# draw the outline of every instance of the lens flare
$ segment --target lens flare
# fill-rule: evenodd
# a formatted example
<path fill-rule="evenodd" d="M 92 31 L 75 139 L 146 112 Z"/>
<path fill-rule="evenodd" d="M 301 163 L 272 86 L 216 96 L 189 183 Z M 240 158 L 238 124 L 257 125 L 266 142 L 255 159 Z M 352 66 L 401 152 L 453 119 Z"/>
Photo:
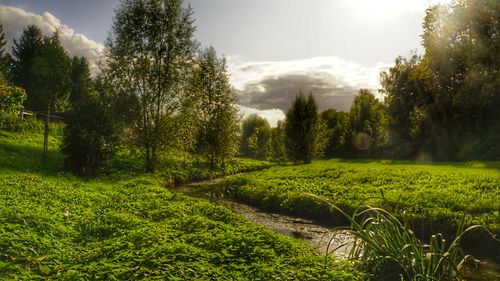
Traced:
<path fill-rule="evenodd" d="M 358 132 L 353 136 L 352 140 L 354 147 L 355 147 L 359 150 L 368 150 L 371 146 L 371 140 L 369 135 L 363 132 Z"/>

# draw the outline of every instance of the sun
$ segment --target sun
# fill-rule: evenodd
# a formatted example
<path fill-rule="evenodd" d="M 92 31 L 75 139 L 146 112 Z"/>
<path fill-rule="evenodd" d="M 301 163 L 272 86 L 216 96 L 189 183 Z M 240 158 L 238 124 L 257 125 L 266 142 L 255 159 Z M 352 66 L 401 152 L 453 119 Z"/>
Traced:
<path fill-rule="evenodd" d="M 432 5 L 439 4 L 449 4 L 452 0 L 351 0 L 350 3 L 357 14 L 362 17 L 383 19 L 385 18 L 389 18 L 402 13 L 415 12 L 425 11 L 425 9 Z"/>

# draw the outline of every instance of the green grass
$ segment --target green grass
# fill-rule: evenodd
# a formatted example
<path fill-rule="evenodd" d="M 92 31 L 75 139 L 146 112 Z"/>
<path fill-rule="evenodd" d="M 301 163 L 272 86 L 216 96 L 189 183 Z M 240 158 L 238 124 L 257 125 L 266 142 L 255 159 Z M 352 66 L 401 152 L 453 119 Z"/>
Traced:
<path fill-rule="evenodd" d="M 461 248 L 461 237 L 481 226 L 472 226 L 467 229 L 463 229 L 464 225 L 462 221 L 452 242 L 448 244 L 441 233 L 432 235 L 428 244 L 423 244 L 409 227 L 405 219 L 401 222 L 391 214 L 383 209 L 366 206 L 361 206 L 352 216 L 338 209 L 350 222 L 350 227 L 346 229 L 355 237 L 349 255 L 350 259 L 361 261 L 364 270 L 373 274 L 374 280 L 411 280 L 415 281 L 436 280 L 462 280 L 469 273 L 474 273 L 477 265 L 475 258 L 465 254 Z"/>
<path fill-rule="evenodd" d="M 155 174 L 165 180 L 166 184 L 173 185 L 178 185 L 196 181 L 200 181 L 235 174 L 266 169 L 276 164 L 268 161 L 245 158 L 238 158 L 228 161 L 223 168 L 212 169 L 191 154 L 174 151 L 170 151 L 167 156 L 162 158 L 159 162 Z M 101 176 L 110 179 L 120 179 L 133 177 L 144 173 L 144 160 L 140 153 L 132 151 L 127 148 L 121 148 L 117 153 L 116 157 L 107 163 Z"/>
<path fill-rule="evenodd" d="M 500 234 L 500 162 L 480 162 L 424 164 L 401 161 L 338 160 L 337 159 L 316 161 L 309 165 L 274 167 L 267 170 L 229 178 L 225 183 L 225 191 L 238 199 L 264 208 L 316 217 L 343 220 L 343 216 L 333 210 L 325 203 L 310 194 L 316 195 L 327 200 L 351 215 L 358 206 L 367 204 L 387 209 L 395 213 L 399 219 L 404 213 L 417 232 L 423 235 L 438 232 L 455 233 L 464 213 L 466 225 L 481 224 L 496 234 Z"/>
<path fill-rule="evenodd" d="M 57 139 L 51 139 L 49 163 L 41 165 L 41 138 L 38 134 L 0 132 L 0 279 L 124 280 L 134 279 L 190 280 L 356 280 L 362 276 L 351 263 L 343 261 L 327 262 L 303 242 L 274 233 L 267 229 L 248 222 L 241 217 L 224 208 L 204 201 L 170 193 L 165 189 L 162 177 L 141 175 L 128 177 L 116 180 L 112 177 L 84 181 L 69 174 L 61 172 L 62 158 L 57 151 Z"/>

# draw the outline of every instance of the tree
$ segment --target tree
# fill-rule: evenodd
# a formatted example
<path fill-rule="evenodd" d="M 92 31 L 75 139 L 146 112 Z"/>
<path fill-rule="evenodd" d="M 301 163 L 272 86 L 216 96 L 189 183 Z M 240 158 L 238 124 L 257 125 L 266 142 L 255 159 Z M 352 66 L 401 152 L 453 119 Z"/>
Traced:
<path fill-rule="evenodd" d="M 24 30 L 19 40 L 14 39 L 13 53 L 14 61 L 12 72 L 13 76 L 13 83 L 20 86 L 26 90 L 27 94 L 27 98 L 25 103 L 25 107 L 30 110 L 39 111 L 45 110 L 46 108 L 38 91 L 33 70 L 36 56 L 38 51 L 41 47 L 45 38 L 39 28 L 33 25 L 29 25 Z"/>
<path fill-rule="evenodd" d="M 120 131 L 120 127 L 105 99 L 92 95 L 88 95 L 73 104 L 70 110 L 64 114 L 66 124 L 64 131 L 61 147 L 61 151 L 65 156 L 65 167 L 78 175 L 85 177 L 91 177 L 97 175 L 100 170 L 105 163 L 114 153 L 119 139 Z"/>
<path fill-rule="evenodd" d="M 74 57 L 71 61 L 71 71 L 70 75 L 71 81 L 71 92 L 69 98 L 70 103 L 73 104 L 86 97 L 90 95 L 93 87 L 92 79 L 90 73 L 88 61 L 85 57 Z"/>
<path fill-rule="evenodd" d="M 279 163 L 285 162 L 287 158 L 285 142 L 286 142 L 285 129 L 285 122 L 280 120 L 278 122 L 276 127 L 271 129 L 270 140 L 271 143 L 270 147 L 271 153 L 271 159 Z"/>
<path fill-rule="evenodd" d="M 377 100 L 371 92 L 365 89 L 360 89 L 358 94 L 355 98 L 351 107 L 350 114 L 351 123 L 352 127 L 353 141 L 354 146 L 360 151 L 369 151 L 372 156 L 373 156 L 376 150 L 384 145 L 388 116 L 387 118 L 385 108 L 381 102 Z"/>
<path fill-rule="evenodd" d="M 32 85 L 36 86 L 36 92 L 39 98 L 37 106 L 45 110 L 45 114 L 43 160 L 46 160 L 48 145 L 49 124 L 52 111 L 63 111 L 67 104 L 70 87 L 70 64 L 69 59 L 59 40 L 58 34 L 56 32 L 52 37 L 43 39 L 42 44 L 35 52 L 35 58 L 31 70 L 33 77 Z"/>
<path fill-rule="evenodd" d="M 314 157 L 318 157 L 323 154 L 326 143 L 325 138 L 326 140 L 326 125 L 322 120 L 318 118 L 316 101 L 310 93 L 307 99 L 301 91 L 294 101 L 291 108 L 287 111 L 285 129 L 287 153 L 290 159 L 297 161 L 302 161 L 306 164 L 311 162 Z"/>
<path fill-rule="evenodd" d="M 448 6 L 433 6 L 428 9 L 423 24 L 422 44 L 426 53 L 422 57 L 414 55 L 410 58 L 397 58 L 394 67 L 381 74 L 381 82 L 386 98 L 390 119 L 390 132 L 395 150 L 399 156 L 412 157 L 420 153 L 430 154 L 436 160 L 459 160 L 483 158 L 496 159 L 500 158 L 500 126 L 496 121 L 500 104 L 500 95 L 498 90 L 500 78 L 498 67 L 500 63 L 500 32 L 498 27 L 500 20 L 500 6 L 496 0 L 464 0 L 455 2 Z"/>
<path fill-rule="evenodd" d="M 0 80 L 7 80 L 8 64 L 8 58 L 6 53 L 5 52 L 5 47 L 6 43 L 5 34 L 3 28 L 3 26 L 0 22 Z"/>
<path fill-rule="evenodd" d="M 352 138 L 350 118 L 349 117 L 349 113 L 340 111 L 336 111 L 335 109 L 329 109 L 322 112 L 320 116 L 325 122 L 328 129 L 327 134 L 328 142 L 325 151 L 325 156 L 330 157 L 349 156 L 351 153 L 351 138 Z"/>
<path fill-rule="evenodd" d="M 109 79 L 118 93 L 128 93 L 137 97 L 139 117 L 134 123 L 132 128 L 136 137 L 136 145 L 144 152 L 146 171 L 154 172 L 159 156 L 165 153 L 168 148 L 183 148 L 194 143 L 193 126 L 185 122 L 191 120 L 184 114 L 187 110 L 186 106 L 187 94 L 186 87 L 188 77 L 192 68 L 194 53 L 197 46 L 192 38 L 195 30 L 191 7 L 184 8 L 181 0 L 123 0 L 117 8 L 111 34 L 107 41 L 109 51 L 107 59 Z"/>
<path fill-rule="evenodd" d="M 225 160 L 234 157 L 238 150 L 239 134 L 239 123 L 237 110 L 233 104 L 235 98 L 230 87 L 225 59 L 218 59 L 214 48 L 210 47 L 201 52 L 198 61 L 191 83 L 192 93 L 192 98 L 196 105 L 196 114 L 199 127 L 197 135 L 196 152 L 207 160 L 212 168 L 219 166 L 224 166 Z"/>
<path fill-rule="evenodd" d="M 242 131 L 240 151 L 241 154 L 246 157 L 251 157 L 261 159 L 265 159 L 268 155 L 268 149 L 271 129 L 266 119 L 260 117 L 256 114 L 252 114 L 243 120 L 242 127 Z M 253 143 L 251 148 L 249 141 L 253 135 Z"/>
<path fill-rule="evenodd" d="M 489 157 L 497 155 L 491 159 L 500 157 L 500 149 L 496 144 L 500 139 L 500 125 L 492 125 L 492 121 L 497 119 L 500 102 L 500 94 L 497 89 L 500 85 L 500 75 L 497 68 L 500 63 L 500 31 L 499 27 L 500 17 L 500 6 L 496 0 L 464 0 L 455 2 L 450 6 L 435 6 L 428 9 L 423 25 L 424 31 L 422 44 L 425 50 L 422 64 L 428 69 L 433 84 L 432 91 L 434 100 L 431 112 L 440 128 L 437 132 L 441 135 L 436 142 L 439 146 L 436 151 L 445 151 L 438 157 L 444 160 L 468 159 Z"/>

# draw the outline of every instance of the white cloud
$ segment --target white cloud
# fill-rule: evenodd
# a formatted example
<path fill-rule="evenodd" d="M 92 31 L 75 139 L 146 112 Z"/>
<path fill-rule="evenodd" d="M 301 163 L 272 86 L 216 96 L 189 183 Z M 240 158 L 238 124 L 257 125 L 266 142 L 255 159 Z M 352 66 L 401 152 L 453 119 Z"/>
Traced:
<path fill-rule="evenodd" d="M 7 41 L 6 50 L 10 52 L 13 44 L 13 39 L 19 39 L 22 34 L 24 28 L 29 25 L 35 25 L 39 27 L 45 36 L 51 36 L 57 30 L 59 30 L 59 35 L 62 46 L 65 48 L 70 56 L 83 56 L 87 58 L 89 62 L 92 75 L 98 73 L 98 62 L 101 58 L 104 48 L 103 44 L 96 42 L 77 32 L 73 29 L 61 23 L 59 19 L 46 11 L 40 15 L 32 13 L 20 8 L 2 5 L 0 5 L 0 18 L 2 22 Z"/>
<path fill-rule="evenodd" d="M 332 56 L 328 57 L 317 57 L 308 59 L 300 60 L 279 61 L 247 62 L 242 61 L 240 57 L 230 57 L 227 58 L 231 82 L 234 87 L 239 90 L 243 90 L 246 85 L 260 81 L 267 77 L 279 76 L 287 74 L 302 75 L 308 75 L 312 73 L 322 73 L 334 77 L 341 86 L 349 86 L 357 88 L 363 88 L 376 89 L 380 87 L 379 78 L 379 74 L 381 70 L 388 68 L 391 64 L 383 63 L 378 63 L 375 65 L 367 67 L 355 62 L 344 60 L 340 58 Z"/>
<path fill-rule="evenodd" d="M 267 120 L 271 127 L 276 127 L 278 121 L 286 119 L 285 118 L 285 114 L 282 110 L 278 109 L 260 110 L 243 106 L 240 105 L 236 107 L 238 107 L 240 114 L 242 114 L 244 118 L 252 114 L 256 114 L 263 118 Z"/>

